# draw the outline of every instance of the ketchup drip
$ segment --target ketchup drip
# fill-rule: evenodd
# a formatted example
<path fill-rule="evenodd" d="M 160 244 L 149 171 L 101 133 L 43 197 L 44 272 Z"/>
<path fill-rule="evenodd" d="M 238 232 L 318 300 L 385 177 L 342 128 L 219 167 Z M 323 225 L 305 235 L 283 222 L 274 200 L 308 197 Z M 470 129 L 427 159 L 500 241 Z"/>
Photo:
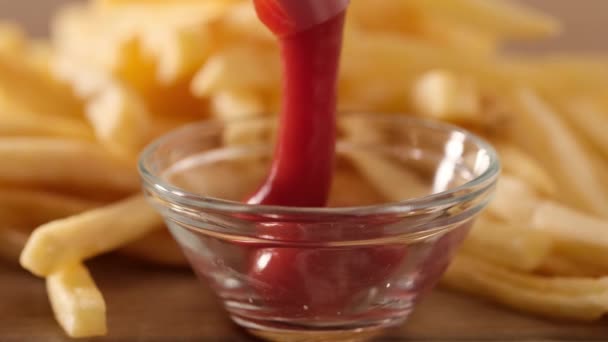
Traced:
<path fill-rule="evenodd" d="M 337 83 L 344 22 L 348 0 L 254 0 L 258 16 L 278 38 L 282 54 L 284 99 L 280 118 L 279 137 L 270 173 L 257 192 L 246 201 L 251 204 L 309 207 L 324 207 L 328 201 L 335 159 Z M 363 290 L 389 277 L 404 257 L 404 248 L 392 246 L 364 247 L 340 250 L 293 248 L 258 248 L 252 253 L 249 276 L 261 285 L 257 290 L 268 306 L 276 309 L 275 313 L 292 317 L 328 315 L 337 313 Z M 259 225 L 259 235 L 271 235 L 278 239 L 297 241 L 302 233 L 296 224 Z M 366 237 L 354 235 L 353 239 Z"/>
<path fill-rule="evenodd" d="M 279 38 L 283 64 L 283 99 L 278 141 L 271 170 L 266 180 L 259 189 L 247 202 L 253 204 L 310 207 L 322 207 L 326 205 L 330 189 L 334 165 L 335 145 L 335 131 L 336 93 L 345 11 L 343 10 L 320 24 L 314 25 L 314 20 L 306 15 L 324 18 L 325 10 L 320 14 L 312 11 L 304 4 L 325 2 L 325 6 L 335 0 L 282 0 L 287 4 L 301 4 L 296 6 L 282 5 L 280 0 L 256 0 L 255 5 L 261 19 Z"/>

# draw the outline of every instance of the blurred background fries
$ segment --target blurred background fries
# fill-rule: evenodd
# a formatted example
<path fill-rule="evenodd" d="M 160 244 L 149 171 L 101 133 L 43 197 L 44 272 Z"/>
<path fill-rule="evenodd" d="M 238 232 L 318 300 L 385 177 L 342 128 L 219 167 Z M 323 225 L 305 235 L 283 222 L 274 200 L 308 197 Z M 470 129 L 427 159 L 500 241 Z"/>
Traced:
<path fill-rule="evenodd" d="M 280 101 L 278 50 L 271 36 L 258 21 L 249 0 L 94 0 L 70 2 L 53 11 L 48 39 L 29 37 L 20 27 L 7 21 L 0 24 L 0 255 L 45 278 L 55 317 L 70 337 L 103 335 L 106 330 L 105 303 L 83 261 L 114 250 L 155 263 L 178 266 L 185 263 L 157 216 L 140 195 L 135 163 L 140 149 L 156 137 L 185 123 L 206 119 L 235 120 L 276 112 Z M 504 166 L 494 202 L 475 226 L 443 282 L 445 286 L 525 312 L 548 317 L 590 321 L 608 313 L 608 56 L 567 54 L 515 55 L 504 52 L 513 46 L 550 46 L 561 30 L 559 20 L 509 0 L 354 0 L 348 20 L 340 85 L 340 109 L 352 111 L 397 112 L 454 123 L 473 130 L 495 144 Z M 335 184 L 339 204 L 347 205 L 354 193 L 395 201 L 420 194 L 417 176 L 371 153 L 347 156 L 367 183 L 355 189 L 347 184 Z M 227 145 L 272 140 L 272 129 L 244 124 L 232 126 L 225 138 Z M 574 25 L 565 35 L 571 47 L 579 47 L 590 39 L 599 42 L 598 34 L 582 36 L 591 26 Z M 608 10 L 604 1 L 590 1 L 568 14 L 604 15 Z M 344 127 L 354 139 L 384 139 L 366 134 L 364 125 Z M 232 182 L 217 177 L 212 185 L 222 193 L 239 193 Z M 30 18 L 32 32 L 41 33 L 42 17 Z M 28 2 L 0 1 L 1 7 L 12 8 Z M 534 0 L 535 4 L 543 6 L 562 2 Z M 567 16 L 567 22 L 577 23 L 578 18 Z M 591 3 L 599 9 L 586 9 Z"/>

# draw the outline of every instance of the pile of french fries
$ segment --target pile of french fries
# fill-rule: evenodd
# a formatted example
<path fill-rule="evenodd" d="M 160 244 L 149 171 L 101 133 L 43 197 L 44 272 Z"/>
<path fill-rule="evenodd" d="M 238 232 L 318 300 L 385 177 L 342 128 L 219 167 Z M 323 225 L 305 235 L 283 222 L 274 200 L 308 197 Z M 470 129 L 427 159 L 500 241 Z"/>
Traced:
<path fill-rule="evenodd" d="M 54 18 L 50 40 L 31 40 L 9 22 L 0 26 L 0 255 L 45 278 L 55 317 L 69 336 L 80 337 L 106 334 L 105 300 L 83 263 L 90 258 L 115 250 L 163 264 L 183 264 L 181 256 L 163 229 L 163 222 L 141 197 L 135 163 L 140 150 L 154 138 L 185 123 L 210 118 L 233 120 L 276 112 L 281 98 L 278 50 L 273 38 L 259 22 L 249 0 L 95 0 L 61 8 Z M 608 245 L 608 73 L 608 59 L 595 56 L 557 55 L 538 57 L 506 57 L 500 50 L 508 41 L 540 39 L 559 33 L 559 24 L 547 16 L 504 0 L 354 0 L 348 17 L 340 86 L 340 110 L 348 111 L 397 112 L 457 123 L 493 141 L 502 159 L 504 172 L 499 182 L 495 200 L 479 220 L 443 280 L 443 285 L 522 311 L 550 317 L 592 321 L 608 312 Z M 362 167 L 362 172 L 380 192 L 408 186 L 406 176 L 384 164 L 379 156 L 369 156 L 377 167 Z M 229 143 L 258 137 L 245 124 L 226 136 Z M 395 193 L 385 193 L 386 198 L 397 200 Z"/>

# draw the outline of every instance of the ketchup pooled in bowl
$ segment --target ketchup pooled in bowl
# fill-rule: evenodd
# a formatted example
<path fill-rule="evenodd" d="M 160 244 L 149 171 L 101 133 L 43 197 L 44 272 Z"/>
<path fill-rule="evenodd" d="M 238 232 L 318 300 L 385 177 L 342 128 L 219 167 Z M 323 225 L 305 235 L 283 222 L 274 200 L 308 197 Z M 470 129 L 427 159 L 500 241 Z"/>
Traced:
<path fill-rule="evenodd" d="M 349 0 L 254 0 L 259 19 L 277 36 L 281 48 L 283 68 L 283 100 L 277 144 L 270 172 L 256 193 L 246 200 L 248 204 L 302 207 L 325 207 L 328 200 L 334 166 L 336 137 L 337 82 L 345 16 Z M 257 283 L 265 285 L 257 289 L 261 297 L 280 314 L 300 317 L 335 314 L 362 291 L 390 276 L 405 255 L 405 246 L 368 247 L 342 249 L 310 249 L 294 247 L 276 248 L 259 248 L 253 252 L 249 274 Z M 298 242 L 299 234 L 307 234 L 297 230 L 297 223 L 282 223 L 269 226 L 259 225 L 260 235 L 271 236 L 275 239 Z M 353 240 L 366 239 L 362 236 L 352 236 Z"/>

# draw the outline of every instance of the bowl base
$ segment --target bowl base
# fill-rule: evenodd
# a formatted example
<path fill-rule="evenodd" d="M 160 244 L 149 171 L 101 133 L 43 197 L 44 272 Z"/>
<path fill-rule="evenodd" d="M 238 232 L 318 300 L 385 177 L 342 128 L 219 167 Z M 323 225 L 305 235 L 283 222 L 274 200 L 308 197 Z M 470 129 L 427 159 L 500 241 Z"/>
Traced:
<path fill-rule="evenodd" d="M 278 342 L 352 342 L 368 341 L 380 335 L 387 329 L 403 323 L 406 318 L 402 318 L 391 320 L 386 320 L 378 324 L 355 328 L 350 327 L 327 329 L 320 329 L 301 327 L 283 327 L 279 328 L 267 325 L 262 322 L 249 320 L 232 314 L 231 318 L 235 323 L 243 328 L 252 335 L 267 341 Z"/>

